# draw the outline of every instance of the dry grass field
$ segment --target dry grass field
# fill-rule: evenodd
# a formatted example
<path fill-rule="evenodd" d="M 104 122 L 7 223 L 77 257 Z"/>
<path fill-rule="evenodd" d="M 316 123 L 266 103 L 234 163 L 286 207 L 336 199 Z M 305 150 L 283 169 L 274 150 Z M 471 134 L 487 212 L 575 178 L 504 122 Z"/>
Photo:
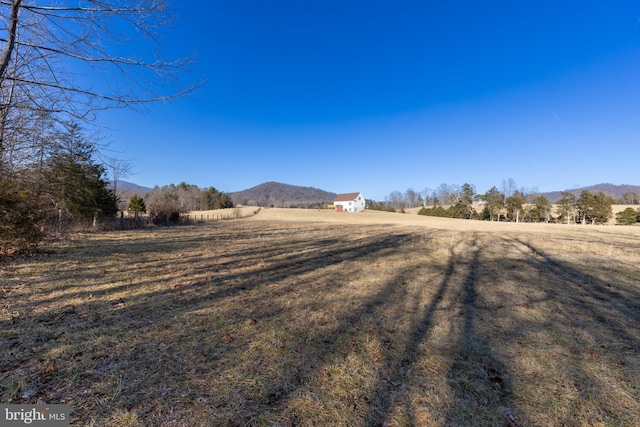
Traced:
<path fill-rule="evenodd" d="M 375 212 L 345 215 L 327 211 L 264 209 L 254 216 L 202 225 L 80 235 L 54 245 L 36 258 L 16 260 L 0 266 L 0 402 L 5 403 L 65 403 L 73 406 L 73 425 L 131 426 L 633 426 L 640 416 L 640 227 L 490 223 Z"/>

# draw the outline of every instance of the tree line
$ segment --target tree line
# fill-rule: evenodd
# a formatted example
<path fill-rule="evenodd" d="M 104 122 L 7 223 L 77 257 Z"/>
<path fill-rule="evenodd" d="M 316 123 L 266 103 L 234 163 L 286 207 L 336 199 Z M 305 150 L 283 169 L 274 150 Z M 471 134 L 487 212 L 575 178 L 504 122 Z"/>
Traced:
<path fill-rule="evenodd" d="M 235 207 L 232 198 L 227 194 L 218 190 L 213 186 L 203 189 L 199 188 L 198 186 L 182 182 L 177 185 L 171 184 L 160 187 L 156 185 L 152 191 L 145 195 L 144 199 L 136 195 L 132 197 L 128 205 L 128 211 L 133 213 L 137 216 L 140 213 L 147 213 L 152 217 L 158 219 L 170 218 L 172 221 L 176 221 L 182 213 L 193 211 L 210 210 L 230 208 Z"/>
<path fill-rule="evenodd" d="M 31 134 L 29 146 L 14 154 L 0 169 L 3 173 L 0 179 L 0 254 L 34 248 L 47 235 L 59 234 L 71 227 L 76 228 L 108 222 L 117 227 L 116 215 L 120 203 L 115 186 L 107 176 L 110 172 L 114 178 L 127 167 L 123 163 L 111 164 L 106 162 L 83 128 L 77 122 L 59 122 L 42 115 L 37 122 L 40 132 Z M 177 220 L 180 214 L 189 211 L 230 208 L 234 206 L 231 196 L 212 187 L 203 189 L 183 182 L 177 185 L 157 186 L 143 198 L 135 195 L 129 200 L 128 209 L 136 217 L 142 213 L 147 213 L 153 218 Z"/>
<path fill-rule="evenodd" d="M 43 115 L 36 123 L 41 131 L 31 135 L 30 144 L 5 161 L 1 168 L 2 174 L 0 178 L 0 253 L 12 250 L 23 250 L 37 245 L 46 234 L 58 232 L 70 224 L 86 224 L 100 217 L 112 217 L 117 211 L 117 198 L 106 178 L 107 166 L 100 160 L 94 144 L 88 140 L 82 128 L 75 122 L 56 122 Z"/>
<path fill-rule="evenodd" d="M 129 108 L 142 109 L 148 103 L 180 96 L 194 88 L 183 86 L 183 74 L 190 59 L 170 59 L 163 57 L 161 30 L 170 20 L 166 0 L 155 0 L 55 2 L 12 0 L 0 2 L 0 104 L 0 254 L 34 247 L 53 227 L 61 227 L 65 222 L 81 223 L 113 215 L 117 209 L 116 191 L 107 184 L 106 171 L 110 169 L 114 177 L 127 169 L 125 164 L 115 159 L 108 159 L 99 140 L 87 129 L 94 128 L 99 112 L 112 108 Z M 134 52 L 129 47 L 134 43 L 137 47 Z"/>
<path fill-rule="evenodd" d="M 396 191 L 389 194 L 382 203 L 368 201 L 368 208 L 402 212 L 407 208 L 421 207 L 418 214 L 430 216 L 497 221 L 528 222 L 554 222 L 592 224 L 603 224 L 613 217 L 612 205 L 617 202 L 632 202 L 640 199 L 633 193 L 626 193 L 621 200 L 616 200 L 600 191 L 594 193 L 585 189 L 578 195 L 569 191 L 561 192 L 561 198 L 555 202 L 555 210 L 547 197 L 539 193 L 534 189 L 518 188 L 512 179 L 502 181 L 500 188 L 494 186 L 482 194 L 477 193 L 473 185 L 465 182 L 462 186 L 443 184 L 434 190 L 427 188 L 420 193 L 410 188 L 403 193 Z M 630 225 L 640 221 L 640 209 L 628 208 L 616 215 L 617 224 Z"/>

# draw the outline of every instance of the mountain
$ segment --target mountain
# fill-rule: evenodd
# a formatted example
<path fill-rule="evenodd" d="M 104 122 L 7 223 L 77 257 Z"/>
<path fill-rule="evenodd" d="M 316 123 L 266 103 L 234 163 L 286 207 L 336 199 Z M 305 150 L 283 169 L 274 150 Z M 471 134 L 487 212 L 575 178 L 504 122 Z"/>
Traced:
<path fill-rule="evenodd" d="M 229 193 L 235 204 L 265 206 L 283 207 L 296 206 L 308 206 L 312 204 L 329 203 L 334 200 L 336 193 L 329 192 L 316 188 L 291 185 L 275 182 L 267 182 L 245 190 Z"/>
<path fill-rule="evenodd" d="M 118 208 L 121 210 L 126 210 L 129 202 L 131 198 L 135 195 L 141 197 L 145 197 L 148 193 L 152 191 L 152 188 L 142 186 L 126 181 L 118 180 L 116 188 L 116 195 L 118 199 Z M 112 187 L 114 182 L 111 182 Z"/>
<path fill-rule="evenodd" d="M 575 194 L 579 196 L 582 191 L 587 190 L 593 193 L 601 191 L 607 195 L 612 197 L 616 200 L 622 199 L 623 195 L 627 193 L 635 193 L 640 195 L 640 186 L 636 185 L 618 185 L 607 183 L 603 183 L 579 188 L 564 190 L 566 191 Z M 542 193 L 542 195 L 546 196 L 552 204 L 554 203 L 562 197 L 561 195 L 562 191 L 551 191 L 553 192 Z"/>
<path fill-rule="evenodd" d="M 137 184 L 121 180 L 117 180 L 117 189 L 120 190 L 128 190 L 137 191 L 141 193 L 140 196 L 147 193 L 152 191 L 152 188 L 141 186 Z M 113 180 L 111 183 L 113 187 Z"/>

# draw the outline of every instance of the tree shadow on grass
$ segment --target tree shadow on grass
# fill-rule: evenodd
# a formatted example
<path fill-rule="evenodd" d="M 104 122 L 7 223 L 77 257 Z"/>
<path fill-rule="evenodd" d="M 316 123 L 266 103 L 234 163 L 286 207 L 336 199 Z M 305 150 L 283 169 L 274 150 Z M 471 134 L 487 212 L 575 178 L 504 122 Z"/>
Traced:
<path fill-rule="evenodd" d="M 126 290 L 143 289 L 163 281 L 160 275 L 166 271 L 173 276 L 165 281 L 172 280 L 181 275 L 188 280 L 188 285 L 177 291 L 173 287 L 160 292 L 154 289 L 148 293 L 147 297 L 161 297 L 166 294 L 179 294 L 184 298 L 192 293 L 195 298 L 221 298 L 288 277 L 294 276 L 382 251 L 408 240 L 408 234 L 381 234 L 380 238 L 365 238 L 346 242 L 338 239 L 314 236 L 310 241 L 295 235 L 286 243 L 274 241 L 272 245 L 251 248 L 251 242 L 261 239 L 278 239 L 287 229 L 268 229 L 258 228 L 241 231 L 254 237 L 242 239 L 247 241 L 242 248 L 221 254 L 216 253 L 216 241 L 238 241 L 238 233 L 208 229 L 211 234 L 193 236 L 186 238 L 167 234 L 165 230 L 152 240 L 152 244 L 145 242 L 122 243 L 116 240 L 98 242 L 100 249 L 91 249 L 96 254 L 85 259 L 80 264 L 61 270 L 55 264 L 50 267 L 56 275 L 55 280 L 64 283 L 65 292 L 50 296 L 43 294 L 38 285 L 51 283 L 51 276 L 43 276 L 41 280 L 31 280 L 23 296 L 38 295 L 38 304 L 49 304 L 62 303 L 75 297 L 88 296 L 90 291 L 95 304 L 99 303 L 99 297 L 106 292 L 111 293 Z M 108 271 L 100 265 L 100 260 L 115 255 L 125 256 L 118 268 L 120 274 L 127 278 L 135 277 L 135 283 L 124 283 L 114 286 L 108 280 L 113 280 Z M 204 244 L 212 245 L 212 253 L 190 257 L 183 254 L 187 249 Z M 102 284 L 109 284 L 107 292 L 98 290 Z M 145 298 L 144 291 L 137 293 L 137 298 Z M 91 243 L 82 243 L 83 246 L 91 247 Z M 343 226 L 345 235 L 350 232 Z M 273 260 L 266 265 L 263 260 Z M 208 291 L 203 295 L 202 286 Z M 171 229 L 177 233 L 180 229 Z M 92 267 L 94 263 L 99 267 Z"/>
<path fill-rule="evenodd" d="M 65 297 L 42 297 L 36 314 L 17 319 L 0 321 L 0 329 L 10 331 L 3 342 L 8 348 L 0 372 L 3 379 L 12 374 L 22 375 L 28 392 L 13 396 L 12 402 L 31 402 L 43 399 L 49 402 L 70 402 L 76 405 L 76 416 L 85 421 L 93 418 L 104 419 L 114 405 L 129 410 L 136 407 L 142 417 L 153 416 L 153 401 L 165 402 L 174 400 L 193 379 L 193 369 L 225 372 L 227 368 L 216 364 L 232 361 L 235 353 L 241 359 L 243 348 L 251 342 L 233 338 L 227 331 L 242 327 L 245 321 L 250 320 L 260 325 L 272 323 L 282 314 L 282 307 L 271 305 L 270 299 L 280 298 L 296 288 L 296 280 L 352 261 L 381 257 L 415 240 L 410 234 L 390 231 L 381 234 L 344 240 L 322 239 L 311 241 L 296 237 L 255 250 L 246 250 L 226 258 L 231 259 L 217 266 L 224 271 L 210 280 L 195 280 L 187 286 L 155 290 L 125 301 L 108 299 L 110 293 L 122 290 L 124 285 L 115 286 L 62 312 L 55 305 Z M 245 399 L 255 417 L 262 407 L 271 411 L 287 399 L 293 389 L 280 384 L 301 384 L 308 369 L 306 362 L 316 365 L 333 356 L 329 343 L 319 360 L 303 360 L 280 374 L 277 383 L 263 385 L 257 393 L 247 392 Z M 208 331 L 201 329 L 179 330 L 172 326 L 173 321 L 190 325 L 198 323 L 197 310 L 209 310 L 221 301 L 242 298 L 255 301 L 256 306 L 238 306 L 224 322 L 225 332 L 215 330 L 221 325 L 211 324 Z M 334 335 L 340 337 L 364 316 L 374 311 L 399 289 L 392 280 L 379 293 L 346 317 Z M 325 279 L 309 292 L 328 293 L 344 283 Z M 235 256 L 267 259 L 268 263 L 263 264 L 232 261 Z M 64 273 L 56 279 L 75 287 L 75 273 L 69 276 Z M 33 368 L 54 361 L 57 368 L 44 376 L 45 367 Z M 75 390 L 71 390 L 61 383 L 76 375 Z M 110 394 L 117 397 L 113 405 L 98 405 Z M 193 333 L 204 334 L 205 347 L 194 341 Z M 55 352 L 70 358 L 66 363 L 55 358 Z M 276 285 L 269 294 L 260 293 L 261 288 Z M 309 340 L 325 339 L 309 331 Z M 34 326 L 41 329 L 42 333 L 26 332 Z M 191 363 L 181 363 L 179 354 L 183 354 Z M 143 290 L 147 281 L 133 286 Z M 183 402 L 192 395 L 188 392 L 179 400 Z M 149 417 L 149 423 L 153 425 L 161 422 Z M 203 396 L 192 396 L 194 405 Z M 73 365 L 82 367 L 79 375 Z M 203 261 L 216 265 L 215 259 Z M 245 416 L 239 411 L 237 420 Z M 195 355 L 187 351 L 203 352 Z M 21 332 L 29 339 L 20 338 Z M 127 265 L 133 272 L 136 267 Z"/>
<path fill-rule="evenodd" d="M 640 368 L 640 363 L 635 355 L 640 347 L 640 294 L 631 270 L 640 271 L 637 267 L 624 266 L 613 270 L 610 280 L 604 280 L 591 273 L 607 267 L 608 257 L 592 257 L 587 261 L 550 255 L 557 249 L 556 242 L 535 243 L 521 236 L 503 236 L 496 251 L 505 255 L 483 266 L 484 281 L 495 287 L 493 303 L 484 302 L 481 315 L 490 328 L 501 332 L 490 339 L 500 340 L 501 359 L 511 367 L 511 389 L 515 388 L 513 380 L 517 381 L 520 393 L 539 389 L 537 382 L 545 385 L 537 394 L 528 394 L 525 400 L 521 393 L 515 406 L 526 405 L 529 419 L 535 419 L 530 410 L 538 405 L 549 408 L 539 424 L 575 425 L 598 424 L 632 425 L 640 412 L 640 404 L 627 392 L 638 388 L 637 378 L 629 373 Z M 487 296 L 492 291 L 484 283 L 482 293 Z M 493 315 L 488 310 L 496 310 L 496 320 L 489 318 Z M 522 420 L 516 410 L 515 422 Z M 486 341 L 482 332 L 479 342 Z M 501 297 L 500 292 L 509 292 Z M 502 402 L 503 407 L 511 408 Z"/>
<path fill-rule="evenodd" d="M 575 307 L 602 323 L 607 322 L 611 331 L 630 342 L 637 340 L 637 335 L 629 334 L 629 328 L 620 321 L 625 319 L 640 327 L 640 295 L 637 289 L 629 289 L 629 284 L 623 284 L 618 277 L 611 277 L 611 282 L 605 282 L 571 264 L 556 259 L 532 244 L 521 239 L 515 238 L 511 241 L 517 242 L 531 254 L 530 261 L 540 271 L 551 280 L 541 280 L 542 287 L 549 297 L 560 299 L 565 305 Z M 603 309 L 613 308 L 620 316 L 616 319 L 605 313 Z M 563 286 L 552 286 L 559 283 Z M 640 278 L 635 284 L 640 283 Z"/>
<path fill-rule="evenodd" d="M 638 266 L 627 266 L 611 270 L 608 280 L 601 279 L 590 273 L 599 266 L 592 261 L 571 263 L 552 256 L 540 247 L 522 239 L 515 238 L 510 241 L 528 257 L 530 264 L 540 272 L 538 287 L 545 294 L 542 299 L 531 299 L 531 306 L 546 302 L 559 308 L 554 321 L 546 325 L 558 342 L 565 342 L 565 365 L 558 370 L 556 394 L 568 411 L 561 423 L 566 424 L 601 424 L 634 425 L 640 415 L 639 382 L 633 372 L 638 372 L 640 361 L 637 356 L 640 346 L 640 291 L 637 278 L 640 273 Z M 635 395 L 627 390 L 636 390 Z M 558 356 L 552 355 L 551 361 Z M 602 264 L 603 269 L 609 266 Z"/>
<path fill-rule="evenodd" d="M 503 239 L 504 248 L 515 248 L 518 253 L 492 259 L 483 249 L 501 239 L 456 235 L 456 245 L 439 268 L 431 266 L 433 285 L 420 277 L 421 258 L 409 258 L 402 268 L 385 269 L 384 264 L 420 251 L 434 251 L 435 232 L 413 233 L 387 228 L 307 226 L 307 232 L 263 225 L 220 231 L 212 242 L 196 235 L 184 240 L 166 233 L 163 243 L 175 268 L 168 269 L 167 286 L 149 289 L 158 279 L 152 275 L 161 263 L 145 252 L 145 242 L 111 249 L 113 255 L 146 255 L 138 262 L 124 265 L 127 275 L 142 272 L 151 276 L 134 284 L 114 284 L 94 271 L 86 271 L 100 284 L 112 286 L 77 305 L 73 311 L 59 311 L 54 304 L 65 301 L 53 292 L 41 297 L 38 313 L 21 318 L 1 320 L 3 353 L 0 379 L 8 379 L 7 373 L 20 372 L 27 386 L 15 400 L 73 403 L 79 422 L 108 421 L 115 410 L 134 411 L 145 425 L 211 425 L 322 425 L 323 417 L 301 413 L 300 400 L 316 406 L 329 405 L 325 413 L 342 416 L 342 425 L 381 425 L 396 415 L 398 406 L 404 404 L 404 425 L 420 424 L 415 405 L 403 397 L 404 383 L 424 380 L 411 378 L 411 368 L 421 361 L 421 345 L 428 344 L 441 310 L 461 313 L 454 320 L 451 351 L 441 375 L 446 387 L 440 393 L 454 403 L 440 409 L 442 423 L 454 425 L 527 425 L 527 413 L 523 415 L 513 388 L 516 375 L 503 353 L 517 347 L 522 337 L 556 327 L 553 323 L 524 320 L 516 316 L 523 307 L 493 308 L 488 298 L 506 282 L 520 285 L 523 293 L 535 291 L 544 295 L 527 299 L 526 307 L 550 301 L 583 317 L 561 319 L 576 331 L 583 329 L 582 321 L 592 320 L 589 332 L 598 344 L 593 349 L 603 354 L 612 337 L 632 349 L 640 348 L 637 332 L 640 316 L 638 292 L 614 286 L 586 273 L 577 265 L 561 262 L 522 239 Z M 338 380 L 322 378 L 340 369 L 349 369 L 352 360 L 359 360 L 368 373 L 339 379 L 354 382 L 352 395 L 346 385 L 342 396 L 329 388 Z M 582 387 L 595 388 L 603 384 L 577 362 L 568 368 L 582 380 Z M 84 292 L 75 271 L 56 276 L 76 297 Z M 351 278 L 365 276 L 370 266 L 378 277 L 363 282 L 363 295 L 349 295 Z M 486 327 L 487 318 L 497 310 L 516 325 Z M 124 291 L 128 286 L 137 294 L 115 301 L 109 294 Z M 191 255 L 176 256 L 196 245 L 213 247 L 210 254 L 206 248 Z M 408 320 L 406 331 L 388 338 L 396 324 Z M 416 314 L 407 315 L 403 310 L 408 306 L 424 308 Z M 577 403 L 590 404 L 595 400 L 585 392 Z M 429 291 L 422 294 L 404 284 L 420 285 Z M 614 415 L 602 421 L 630 419 Z M 194 412 L 202 413 L 201 418 L 188 418 Z M 574 419 L 564 418 L 566 425 L 578 422 Z"/>
<path fill-rule="evenodd" d="M 447 380 L 452 393 L 453 403 L 446 417 L 447 424 L 456 425 L 520 425 L 516 420 L 513 404 L 513 390 L 509 370 L 494 356 L 490 343 L 477 332 L 475 324 L 480 320 L 478 314 L 478 297 L 477 282 L 479 278 L 480 257 L 481 251 L 474 240 L 472 259 L 469 264 L 469 272 L 464 284 L 461 304 L 463 320 L 462 330 L 453 346 Z"/>
<path fill-rule="evenodd" d="M 295 397 L 303 393 L 313 379 L 324 375 L 333 366 L 342 362 L 362 341 L 361 337 L 366 331 L 377 336 L 383 328 L 382 323 L 393 323 L 393 319 L 385 317 L 387 311 L 397 309 L 407 300 L 407 290 L 403 284 L 415 276 L 415 266 L 394 272 L 384 280 L 370 296 L 358 302 L 351 311 L 340 311 L 336 320 L 336 326 L 329 331 L 315 330 L 307 325 L 302 337 L 294 338 L 287 351 L 298 355 L 297 360 L 280 371 L 261 393 L 249 398 L 247 404 L 251 406 L 253 415 L 248 424 L 263 424 L 261 420 L 279 418 L 283 423 L 275 425 L 295 425 L 301 414 L 293 414 L 287 408 Z M 383 243 L 384 253 L 378 253 L 378 249 L 365 250 L 366 258 L 372 262 L 407 245 L 411 245 L 419 241 L 421 245 L 429 242 L 424 236 L 391 234 L 386 237 L 379 237 Z M 373 395 L 363 395 L 363 389 L 350 391 L 354 393 L 346 399 L 353 401 L 350 413 L 345 413 L 344 423 L 349 425 L 350 420 L 357 419 L 356 406 L 369 407 L 379 403 Z M 275 318 L 282 313 L 280 309 L 275 309 L 264 303 L 260 308 L 251 311 L 251 317 L 260 321 Z M 318 286 L 317 292 L 328 294 L 342 286 L 341 282 L 347 276 L 340 278 L 328 278 Z M 446 281 L 442 284 L 441 295 L 446 289 L 447 285 Z M 428 328 L 428 322 L 423 327 L 425 333 Z M 282 289 L 281 293 L 286 293 L 287 289 Z M 302 425 L 310 425 L 308 420 Z M 331 281 L 335 284 L 327 286 Z M 351 346 L 344 344 L 350 342 Z"/>
<path fill-rule="evenodd" d="M 407 339 L 404 343 L 405 347 L 399 359 L 394 361 L 388 357 L 383 366 L 393 366 L 387 376 L 380 374 L 375 387 L 370 394 L 370 403 L 364 423 L 369 426 L 383 425 L 388 420 L 395 395 L 398 391 L 398 387 L 406 383 L 409 379 L 411 368 L 419 356 L 419 346 L 423 343 L 432 327 L 434 314 L 451 286 L 451 280 L 458 261 L 453 246 L 450 250 L 449 258 L 442 279 L 430 301 L 423 311 L 421 318 L 413 323 Z M 406 408 L 406 424 L 415 426 L 415 421 L 413 417 L 411 408 Z"/>

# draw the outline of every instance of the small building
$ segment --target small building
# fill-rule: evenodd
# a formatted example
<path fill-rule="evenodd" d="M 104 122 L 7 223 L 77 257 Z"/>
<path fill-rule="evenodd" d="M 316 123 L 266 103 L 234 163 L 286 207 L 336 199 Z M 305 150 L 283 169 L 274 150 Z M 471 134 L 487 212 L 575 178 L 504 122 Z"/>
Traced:
<path fill-rule="evenodd" d="M 336 212 L 362 212 L 365 208 L 365 199 L 361 193 L 357 192 L 353 193 L 338 194 L 335 199 L 333 204 Z"/>

